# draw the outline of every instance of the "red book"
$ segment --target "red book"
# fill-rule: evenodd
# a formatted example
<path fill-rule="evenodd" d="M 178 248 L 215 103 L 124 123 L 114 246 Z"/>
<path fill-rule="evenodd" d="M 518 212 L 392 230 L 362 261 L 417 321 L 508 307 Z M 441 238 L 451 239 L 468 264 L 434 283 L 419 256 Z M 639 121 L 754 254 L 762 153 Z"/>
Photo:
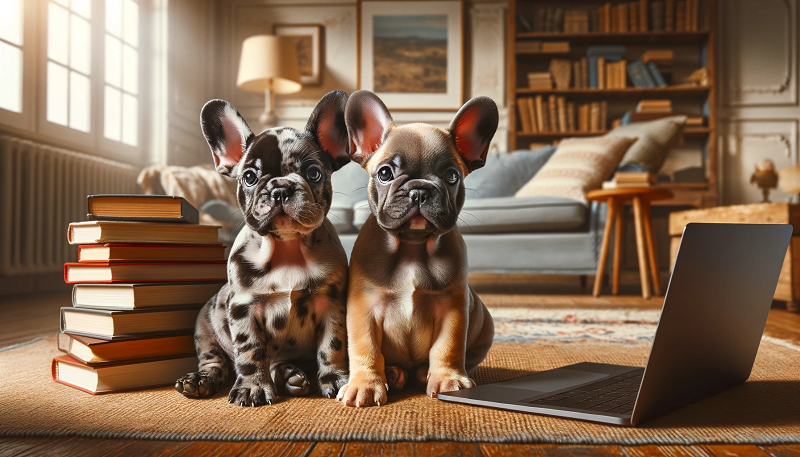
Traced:
<path fill-rule="evenodd" d="M 184 263 L 66 263 L 64 267 L 65 282 L 69 284 L 84 283 L 106 283 L 129 282 L 150 283 L 165 282 L 206 281 L 227 280 L 226 261 L 219 262 Z"/>
<path fill-rule="evenodd" d="M 175 380 L 187 373 L 197 370 L 198 362 L 196 356 L 142 361 L 131 363 L 109 364 L 93 367 L 83 363 L 68 355 L 53 358 L 51 367 L 53 380 L 57 382 L 91 394 L 99 394 L 132 390 L 174 384 Z"/>
<path fill-rule="evenodd" d="M 158 244 L 152 245 L 130 244 L 81 245 L 78 247 L 78 259 L 80 263 L 94 262 L 105 263 L 161 262 L 212 262 L 225 260 L 225 245 L 174 245 Z"/>

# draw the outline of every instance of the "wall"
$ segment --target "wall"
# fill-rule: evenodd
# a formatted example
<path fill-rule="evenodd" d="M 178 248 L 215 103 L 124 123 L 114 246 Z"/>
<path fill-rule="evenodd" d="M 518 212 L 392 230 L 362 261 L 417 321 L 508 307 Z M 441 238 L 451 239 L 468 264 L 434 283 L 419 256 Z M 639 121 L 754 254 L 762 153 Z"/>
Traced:
<path fill-rule="evenodd" d="M 719 0 L 719 71 L 718 80 L 720 84 L 719 111 L 720 132 L 720 205 L 761 202 L 761 191 L 749 182 L 755 164 L 766 158 L 773 160 L 777 169 L 798 163 L 798 123 L 800 117 L 798 94 L 798 0 Z M 771 201 L 785 201 L 791 197 L 777 190 L 771 196 Z"/>
<path fill-rule="evenodd" d="M 271 33 L 274 23 L 320 23 L 324 25 L 324 47 L 325 59 L 321 86 L 305 88 L 296 94 L 278 96 L 276 112 L 280 124 L 302 129 L 320 96 L 334 89 L 342 89 L 349 93 L 356 91 L 356 26 L 357 4 L 355 0 L 304 0 L 300 1 L 274 0 L 249 1 L 243 0 L 232 0 L 222 4 L 221 25 L 220 58 L 215 67 L 219 72 L 214 96 L 230 100 L 246 119 L 253 131 L 259 131 L 261 127 L 257 120 L 264 107 L 264 95 L 246 93 L 235 88 L 241 44 L 246 37 L 256 34 Z M 479 95 L 489 96 L 497 102 L 500 110 L 500 126 L 492 147 L 498 150 L 505 150 L 507 141 L 507 119 L 505 83 L 505 52 L 507 9 L 507 1 L 466 1 L 465 6 L 464 81 L 466 99 Z M 401 124 L 411 122 L 427 122 L 446 128 L 456 111 L 429 112 L 415 111 L 393 112 L 396 123 Z M 205 151 L 199 159 L 206 160 Z"/>

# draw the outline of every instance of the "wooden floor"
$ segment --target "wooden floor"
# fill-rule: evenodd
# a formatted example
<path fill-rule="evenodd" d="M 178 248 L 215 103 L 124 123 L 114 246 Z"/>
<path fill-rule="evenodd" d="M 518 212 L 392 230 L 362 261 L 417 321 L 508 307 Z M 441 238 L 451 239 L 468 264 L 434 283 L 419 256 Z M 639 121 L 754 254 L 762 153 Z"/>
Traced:
<path fill-rule="evenodd" d="M 78 438 L 58 439 L 24 438 L 0 438 L 0 457 L 46 455 L 69 456 L 130 456 L 147 455 L 170 456 L 235 456 L 244 455 L 291 456 L 405 456 L 412 455 L 435 456 L 591 456 L 747 456 L 800 457 L 800 445 L 763 446 L 741 445 L 657 446 L 616 446 L 504 445 L 500 444 L 439 442 L 426 443 L 302 442 L 223 442 L 200 441 L 190 442 Z M 627 282 L 623 276 L 622 295 L 616 297 L 608 295 L 595 298 L 590 295 L 591 276 L 584 290 L 576 277 L 504 277 L 476 275 L 469 279 L 488 306 L 595 308 L 659 309 L 663 298 L 642 299 L 635 284 L 636 276 Z M 30 297 L 0 297 L 0 348 L 58 332 L 58 308 L 70 305 L 69 292 L 56 292 Z M 800 315 L 788 312 L 778 304 L 771 310 L 765 332 L 769 335 L 800 344 Z"/>

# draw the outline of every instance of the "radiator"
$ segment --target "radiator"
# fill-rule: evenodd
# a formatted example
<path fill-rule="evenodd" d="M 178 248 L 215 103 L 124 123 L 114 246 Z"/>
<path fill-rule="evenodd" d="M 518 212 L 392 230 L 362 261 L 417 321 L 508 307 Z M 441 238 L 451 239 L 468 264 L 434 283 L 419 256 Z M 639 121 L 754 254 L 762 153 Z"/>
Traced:
<path fill-rule="evenodd" d="M 0 274 L 5 276 L 62 271 L 64 262 L 76 261 L 77 249 L 67 243 L 67 229 L 70 222 L 86 220 L 87 205 L 86 196 L 90 194 L 111 193 L 138 193 L 136 179 L 139 169 L 133 166 L 7 136 L 0 135 Z"/>

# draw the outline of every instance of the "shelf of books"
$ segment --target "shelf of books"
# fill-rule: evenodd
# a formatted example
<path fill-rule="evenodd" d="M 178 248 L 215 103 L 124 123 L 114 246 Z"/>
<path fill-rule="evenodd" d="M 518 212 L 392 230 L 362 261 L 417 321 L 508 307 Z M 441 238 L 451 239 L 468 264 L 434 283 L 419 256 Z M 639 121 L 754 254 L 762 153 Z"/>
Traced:
<path fill-rule="evenodd" d="M 511 150 L 556 142 L 563 138 L 604 135 L 617 126 L 678 115 L 686 115 L 682 141 L 669 152 L 664 166 L 657 175 L 658 184 L 675 190 L 676 197 L 665 204 L 701 206 L 715 205 L 717 176 L 715 50 L 715 0 L 645 0 L 623 1 L 585 0 L 512 0 L 509 11 L 509 88 L 509 125 Z"/>

